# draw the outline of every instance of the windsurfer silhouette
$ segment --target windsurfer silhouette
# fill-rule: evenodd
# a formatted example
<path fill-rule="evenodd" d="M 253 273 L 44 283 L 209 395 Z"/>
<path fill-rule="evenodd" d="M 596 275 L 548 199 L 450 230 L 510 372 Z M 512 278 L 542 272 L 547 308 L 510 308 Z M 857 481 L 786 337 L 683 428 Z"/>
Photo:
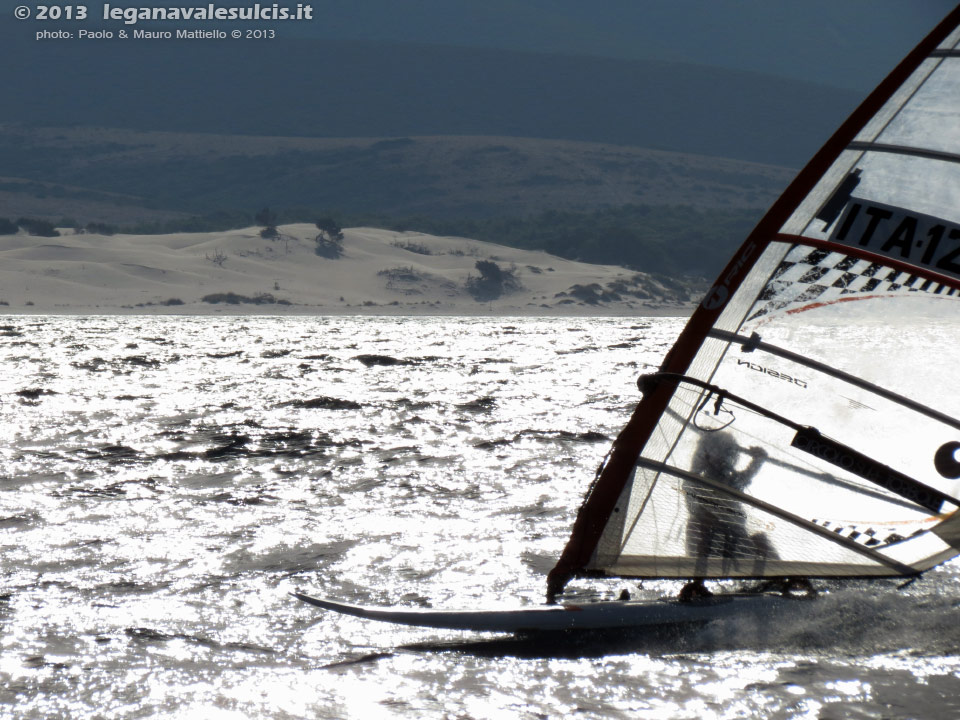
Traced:
<path fill-rule="evenodd" d="M 686 549 L 688 554 L 696 558 L 694 579 L 683 587 L 679 599 L 685 601 L 713 594 L 704 585 L 708 558 L 720 556 L 722 574 L 738 558 L 753 558 L 754 564 L 762 564 L 766 558 L 777 556 L 764 533 L 748 533 L 746 514 L 741 503 L 720 490 L 705 485 L 691 479 L 684 479 L 683 486 L 689 515 L 686 533 Z M 742 492 L 749 486 L 767 457 L 766 451 L 759 447 L 742 448 L 730 432 L 714 431 L 705 434 L 700 440 L 694 453 L 691 470 L 694 475 L 725 484 L 735 490 Z M 744 469 L 736 469 L 740 454 L 750 455 L 750 463 Z"/>

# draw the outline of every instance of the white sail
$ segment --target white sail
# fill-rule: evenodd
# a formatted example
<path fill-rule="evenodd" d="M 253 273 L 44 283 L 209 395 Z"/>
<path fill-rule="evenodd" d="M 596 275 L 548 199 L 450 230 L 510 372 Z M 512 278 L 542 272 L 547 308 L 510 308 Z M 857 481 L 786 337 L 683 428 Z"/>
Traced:
<path fill-rule="evenodd" d="M 884 576 L 917 574 L 960 552 L 960 387 L 955 378 L 960 362 L 960 44 L 959 7 L 883 82 L 804 169 L 744 243 L 696 311 L 659 371 L 641 380 L 642 401 L 619 438 L 579 514 L 570 540 L 549 581 L 552 596 L 573 576 L 696 577 Z"/>

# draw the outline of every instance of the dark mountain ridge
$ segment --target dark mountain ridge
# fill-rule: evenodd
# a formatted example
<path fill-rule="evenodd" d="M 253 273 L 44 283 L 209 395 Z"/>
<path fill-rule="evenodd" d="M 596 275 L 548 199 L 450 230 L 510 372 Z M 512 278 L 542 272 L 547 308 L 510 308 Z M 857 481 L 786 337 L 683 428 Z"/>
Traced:
<path fill-rule="evenodd" d="M 0 216 L 38 215 L 54 221 L 67 216 L 85 223 L 93 221 L 125 225 L 192 214 L 203 215 L 223 210 L 255 212 L 266 204 L 280 211 L 297 208 L 341 214 L 403 218 L 418 216 L 442 220 L 529 216 L 552 210 L 584 212 L 631 204 L 755 210 L 769 205 L 793 175 L 790 169 L 735 160 L 593 143 L 504 137 L 288 138 L 188 133 L 141 132 L 111 128 L 30 128 L 8 125 L 0 129 L 0 146 L 4 175 L 0 180 Z M 295 214 L 286 220 L 310 221 L 312 216 Z"/>
<path fill-rule="evenodd" d="M 19 28 L 0 25 L 0 54 L 19 69 L 7 78 L 0 121 L 46 126 L 82 125 L 130 128 L 138 130 L 303 137 L 381 137 L 419 135 L 492 135 L 600 142 L 792 166 L 800 165 L 859 101 L 856 92 L 749 72 L 678 63 L 396 43 L 288 38 L 255 47 L 231 41 L 65 41 L 41 44 Z"/>

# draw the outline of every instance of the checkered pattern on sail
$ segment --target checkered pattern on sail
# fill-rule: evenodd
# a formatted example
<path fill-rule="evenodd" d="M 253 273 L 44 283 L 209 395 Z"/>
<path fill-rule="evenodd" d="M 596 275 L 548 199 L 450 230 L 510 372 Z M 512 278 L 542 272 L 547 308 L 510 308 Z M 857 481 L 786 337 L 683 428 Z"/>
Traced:
<path fill-rule="evenodd" d="M 778 311 L 818 304 L 826 304 L 858 295 L 874 295 L 905 292 L 922 292 L 947 296 L 959 296 L 956 289 L 881 264 L 826 250 L 797 245 L 790 251 L 776 270 L 758 297 L 756 309 L 748 319 L 754 320 Z"/>
<path fill-rule="evenodd" d="M 918 535 L 931 526 L 933 522 L 918 523 L 916 527 L 888 528 L 868 526 L 814 519 L 813 522 L 839 535 L 850 539 L 869 547 L 879 547 L 888 546 L 902 541 L 909 537 Z"/>

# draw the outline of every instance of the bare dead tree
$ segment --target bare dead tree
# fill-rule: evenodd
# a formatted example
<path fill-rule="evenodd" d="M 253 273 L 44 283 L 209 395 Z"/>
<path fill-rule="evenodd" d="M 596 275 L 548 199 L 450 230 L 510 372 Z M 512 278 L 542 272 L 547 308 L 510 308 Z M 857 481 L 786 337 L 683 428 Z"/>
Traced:
<path fill-rule="evenodd" d="M 211 262 L 219 267 L 223 267 L 224 264 L 228 257 L 219 247 L 212 256 L 208 254 L 204 256 L 207 261 Z"/>

